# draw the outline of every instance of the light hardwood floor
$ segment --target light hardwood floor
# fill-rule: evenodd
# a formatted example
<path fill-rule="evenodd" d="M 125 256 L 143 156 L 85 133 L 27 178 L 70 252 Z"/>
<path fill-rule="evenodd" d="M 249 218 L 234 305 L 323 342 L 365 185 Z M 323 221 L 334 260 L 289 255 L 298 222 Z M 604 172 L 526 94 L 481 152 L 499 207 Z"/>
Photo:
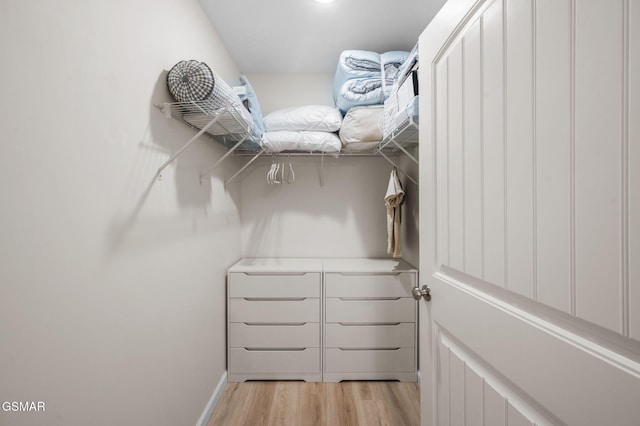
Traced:
<path fill-rule="evenodd" d="M 310 383 L 290 381 L 269 382 L 248 382 L 228 384 L 207 426 L 224 426 L 249 425 L 253 426 L 272 425 L 326 425 L 330 426 L 369 425 L 419 425 L 419 390 L 416 383 L 361 381 L 334 383 Z"/>

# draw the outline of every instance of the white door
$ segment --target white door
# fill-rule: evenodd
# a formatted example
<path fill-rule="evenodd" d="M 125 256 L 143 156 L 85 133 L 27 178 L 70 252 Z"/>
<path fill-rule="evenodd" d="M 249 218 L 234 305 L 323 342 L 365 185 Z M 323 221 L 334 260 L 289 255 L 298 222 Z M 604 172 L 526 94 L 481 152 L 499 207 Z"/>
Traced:
<path fill-rule="evenodd" d="M 420 175 L 421 283 L 431 286 L 432 302 L 420 301 L 421 332 L 420 363 L 423 425 L 640 425 L 640 0 L 450 0 L 420 38 Z"/>

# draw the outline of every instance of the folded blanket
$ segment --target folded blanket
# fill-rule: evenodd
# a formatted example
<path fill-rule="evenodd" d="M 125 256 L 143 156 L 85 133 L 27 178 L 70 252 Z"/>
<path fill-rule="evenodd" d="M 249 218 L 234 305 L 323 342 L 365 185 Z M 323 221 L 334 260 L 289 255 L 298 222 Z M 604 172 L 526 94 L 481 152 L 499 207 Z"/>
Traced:
<path fill-rule="evenodd" d="M 337 99 L 340 90 L 344 83 L 351 79 L 358 78 L 380 78 L 381 74 L 381 69 L 380 54 L 375 52 L 360 50 L 346 50 L 341 53 L 339 58 L 334 79 L 334 100 Z"/>
<path fill-rule="evenodd" d="M 380 55 L 381 61 L 381 69 L 384 70 L 384 78 L 382 79 L 383 85 L 383 90 L 385 95 L 385 99 L 388 97 L 392 89 L 392 85 L 398 76 L 399 70 L 403 65 L 411 53 L 404 51 L 389 51 L 391 52 L 386 52 Z"/>
<path fill-rule="evenodd" d="M 384 103 L 384 94 L 382 88 L 382 80 L 379 78 L 355 78 L 347 81 L 340 87 L 335 100 L 337 108 L 344 114 L 351 108 L 355 106 L 362 106 L 380 104 Z"/>
<path fill-rule="evenodd" d="M 334 101 L 343 114 L 351 107 L 377 104 L 381 104 L 390 94 L 392 85 L 398 74 L 398 71 L 409 55 L 407 51 L 391 51 L 380 54 L 375 52 L 363 50 L 345 50 L 340 55 L 334 79 Z"/>
<path fill-rule="evenodd" d="M 338 61 L 335 78 L 336 82 L 340 85 L 345 81 L 352 78 L 357 78 L 379 76 L 381 71 L 381 61 L 380 54 L 375 52 L 363 50 L 346 50 L 341 53 Z"/>

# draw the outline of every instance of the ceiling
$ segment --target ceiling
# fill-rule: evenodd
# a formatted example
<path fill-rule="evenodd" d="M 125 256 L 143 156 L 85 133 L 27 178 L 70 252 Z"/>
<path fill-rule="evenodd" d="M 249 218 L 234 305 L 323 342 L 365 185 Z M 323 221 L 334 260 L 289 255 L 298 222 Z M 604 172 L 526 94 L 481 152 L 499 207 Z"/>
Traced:
<path fill-rule="evenodd" d="M 422 31 L 445 2 L 445 0 L 337 0 L 330 4 L 319 4 L 311 0 L 200 0 L 209 18 L 227 48 L 243 73 L 290 72 L 334 72 L 341 51 L 351 49 L 360 49 L 381 52 L 392 50 L 411 50 Z"/>

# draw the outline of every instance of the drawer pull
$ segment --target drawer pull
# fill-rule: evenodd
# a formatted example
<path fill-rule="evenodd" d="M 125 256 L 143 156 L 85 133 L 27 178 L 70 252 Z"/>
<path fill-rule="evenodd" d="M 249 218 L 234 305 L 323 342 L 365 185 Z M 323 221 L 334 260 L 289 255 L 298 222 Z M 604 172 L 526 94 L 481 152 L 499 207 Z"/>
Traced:
<path fill-rule="evenodd" d="M 298 273 L 294 272 L 288 273 L 290 272 L 277 272 L 271 273 L 267 272 L 251 273 L 244 272 L 243 274 L 246 276 L 281 276 L 285 277 L 296 276 L 304 276 L 308 274 L 309 273 L 304 272 Z"/>
<path fill-rule="evenodd" d="M 306 300 L 306 297 L 298 298 L 252 298 L 244 297 L 246 298 L 242 298 L 247 301 L 254 302 L 261 301 L 259 302 L 268 301 L 302 301 Z"/>
<path fill-rule="evenodd" d="M 402 348 L 399 347 L 387 348 L 351 348 L 339 347 L 338 349 L 342 351 L 398 351 Z"/>
<path fill-rule="evenodd" d="M 338 299 L 345 301 L 392 301 L 399 300 L 402 298 L 400 297 L 341 297 Z"/>
<path fill-rule="evenodd" d="M 245 325 L 254 327 L 255 326 L 284 326 L 303 326 L 307 324 L 306 322 L 294 323 L 282 323 L 278 322 L 272 323 L 252 323 L 244 322 Z"/>
<path fill-rule="evenodd" d="M 254 352 L 258 351 L 263 352 L 285 351 L 290 352 L 297 352 L 304 351 L 308 348 L 260 348 L 247 347 L 243 348 L 245 351 Z"/>
<path fill-rule="evenodd" d="M 338 324 L 342 326 L 397 326 L 401 324 L 400 322 L 394 322 L 390 323 L 384 322 L 374 323 L 376 322 L 364 323 L 355 323 L 339 322 Z"/>
<path fill-rule="evenodd" d="M 398 276 L 402 273 L 401 272 L 381 273 L 383 272 L 378 273 L 372 272 L 373 273 L 355 272 L 338 272 L 337 274 L 344 276 Z"/>

